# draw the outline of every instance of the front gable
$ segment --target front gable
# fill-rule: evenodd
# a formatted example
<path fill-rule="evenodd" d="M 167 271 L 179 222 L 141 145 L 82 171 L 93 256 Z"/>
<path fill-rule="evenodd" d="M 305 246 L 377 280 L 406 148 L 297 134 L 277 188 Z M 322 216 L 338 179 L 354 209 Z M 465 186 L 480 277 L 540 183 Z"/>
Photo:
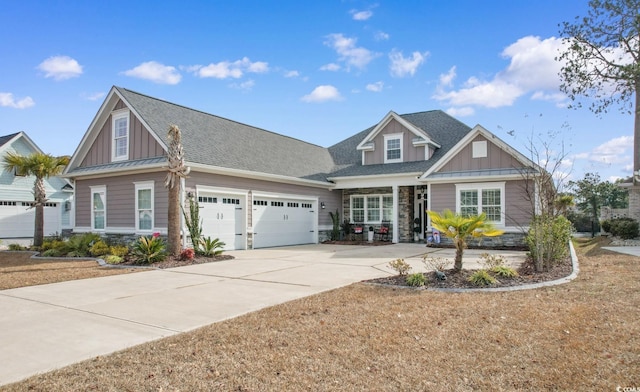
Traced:
<path fill-rule="evenodd" d="M 421 179 L 432 179 L 471 177 L 483 177 L 501 175 L 516 176 L 521 175 L 524 168 L 538 168 L 533 162 L 487 130 L 478 125 L 473 130 L 423 175 Z"/>
<path fill-rule="evenodd" d="M 151 158 L 163 157 L 167 149 L 161 139 L 145 122 L 135 109 L 114 87 L 109 93 L 73 155 L 65 173 L 78 168 L 96 167 L 113 163 L 132 161 L 141 161 Z"/>
<path fill-rule="evenodd" d="M 428 160 L 433 154 L 434 150 L 440 146 L 432 140 L 430 136 L 425 132 L 393 112 L 389 112 L 360 143 L 356 148 L 362 152 L 362 164 L 367 165 L 393 163 L 411 162 Z"/>

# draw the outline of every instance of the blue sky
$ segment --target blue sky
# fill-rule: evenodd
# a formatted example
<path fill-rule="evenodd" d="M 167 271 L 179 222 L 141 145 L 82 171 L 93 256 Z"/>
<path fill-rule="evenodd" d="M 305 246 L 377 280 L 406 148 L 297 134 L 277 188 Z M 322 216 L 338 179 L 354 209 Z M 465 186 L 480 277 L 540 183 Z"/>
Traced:
<path fill-rule="evenodd" d="M 539 139 L 549 141 L 557 153 L 563 143 L 566 157 L 561 170 L 577 180 L 587 172 L 598 172 L 604 180 L 629 176 L 632 170 L 633 116 L 612 110 L 601 118 L 586 109 L 567 109 L 568 100 L 559 91 L 558 64 L 554 59 L 561 44 L 558 25 L 587 12 L 587 1 L 566 0 L 508 1 L 276 1 L 121 1 L 99 2 L 24 0 L 0 5 L 0 136 L 24 130 L 45 152 L 56 155 L 73 154 L 112 84 L 323 146 L 330 146 L 380 121 L 391 109 L 399 114 L 442 109 L 470 126 L 480 124 L 528 156 L 531 145 L 540 148 Z"/>

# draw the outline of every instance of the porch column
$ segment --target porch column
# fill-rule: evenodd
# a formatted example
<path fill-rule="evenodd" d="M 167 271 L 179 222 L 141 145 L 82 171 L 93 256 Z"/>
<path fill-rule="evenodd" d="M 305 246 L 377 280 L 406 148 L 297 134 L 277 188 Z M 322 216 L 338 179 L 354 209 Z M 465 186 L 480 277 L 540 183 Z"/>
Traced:
<path fill-rule="evenodd" d="M 398 189 L 398 185 L 392 185 L 392 192 L 394 212 L 392 215 L 392 225 L 393 229 L 392 234 L 392 243 L 399 243 L 399 231 L 398 218 L 399 210 Z"/>

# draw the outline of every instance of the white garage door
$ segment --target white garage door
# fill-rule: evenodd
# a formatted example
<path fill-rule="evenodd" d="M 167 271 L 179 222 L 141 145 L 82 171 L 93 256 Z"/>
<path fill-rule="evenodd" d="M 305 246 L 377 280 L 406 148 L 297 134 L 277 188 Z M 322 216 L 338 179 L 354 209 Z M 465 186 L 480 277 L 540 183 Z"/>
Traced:
<path fill-rule="evenodd" d="M 33 237 L 35 220 L 35 209 L 30 207 L 31 203 L 16 201 L 0 201 L 0 238 L 16 238 Z M 46 203 L 44 210 L 44 235 L 46 236 L 61 232 L 61 218 L 60 203 Z"/>
<path fill-rule="evenodd" d="M 315 229 L 316 223 L 315 200 L 298 199 L 285 197 L 264 197 L 254 196 L 253 203 L 253 248 L 259 248 L 292 245 L 315 243 L 317 237 Z"/>
<path fill-rule="evenodd" d="M 213 192 L 198 192 L 198 198 L 200 209 L 200 216 L 202 219 L 202 236 L 207 237 L 216 238 L 225 243 L 224 250 L 246 249 L 245 222 L 245 197 L 240 195 L 229 194 Z"/>

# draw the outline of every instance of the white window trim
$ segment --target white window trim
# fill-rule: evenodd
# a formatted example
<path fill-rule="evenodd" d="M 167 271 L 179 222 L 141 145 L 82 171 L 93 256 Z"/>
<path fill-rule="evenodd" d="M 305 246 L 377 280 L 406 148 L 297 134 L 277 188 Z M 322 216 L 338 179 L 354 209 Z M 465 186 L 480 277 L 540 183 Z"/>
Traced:
<path fill-rule="evenodd" d="M 154 181 L 145 181 L 143 182 L 134 182 L 135 188 L 135 221 L 136 233 L 149 233 L 154 232 L 155 222 L 155 207 L 154 202 L 155 194 L 154 185 Z M 140 229 L 139 214 L 139 205 L 138 194 L 139 190 L 145 190 L 150 188 L 151 192 L 151 216 L 152 220 L 151 225 L 151 229 Z"/>
<path fill-rule="evenodd" d="M 481 140 L 483 141 L 476 141 L 472 142 L 472 158 L 486 158 L 488 155 L 488 148 L 487 144 L 488 144 L 486 140 Z"/>
<path fill-rule="evenodd" d="M 403 160 L 403 136 L 402 132 L 397 134 L 385 134 L 384 137 L 384 163 L 393 163 L 402 162 Z M 388 140 L 392 140 L 394 139 L 399 139 L 400 143 L 400 157 L 397 159 L 388 159 L 387 156 L 387 142 Z"/>
<path fill-rule="evenodd" d="M 456 213 L 460 214 L 461 208 L 460 191 L 478 191 L 478 212 L 482 213 L 482 207 L 481 203 L 482 197 L 482 191 L 486 189 L 500 189 L 500 204 L 501 208 L 500 221 L 490 221 L 497 226 L 505 226 L 505 220 L 506 201 L 505 192 L 505 182 L 489 182 L 487 183 L 463 183 L 455 184 L 456 190 Z"/>
<path fill-rule="evenodd" d="M 129 160 L 130 130 L 130 113 L 128 109 L 122 109 L 117 111 L 112 112 L 111 135 L 111 152 L 112 150 L 111 158 L 113 162 L 118 161 Z M 127 123 L 127 127 L 126 138 L 127 141 L 126 146 L 126 154 L 120 156 L 116 156 L 117 149 L 116 148 L 115 122 L 120 119 L 126 119 Z"/>
<path fill-rule="evenodd" d="M 393 194 L 354 194 L 350 195 L 349 210 L 349 214 L 350 222 L 355 223 L 353 216 L 353 198 L 364 198 L 364 206 L 363 210 L 364 216 L 364 220 L 363 224 L 381 224 L 384 216 L 384 197 L 388 197 L 393 198 Z M 380 220 L 374 221 L 367 221 L 368 214 L 367 199 L 369 197 L 378 197 L 380 205 Z M 395 211 L 395 206 L 392 206 L 392 210 L 391 213 L 393 218 Z"/>
<path fill-rule="evenodd" d="M 90 186 L 90 200 L 89 207 L 90 205 L 91 223 L 91 231 L 102 232 L 106 231 L 107 223 L 107 197 L 106 188 L 105 184 L 100 186 Z M 104 229 L 95 229 L 95 216 L 93 206 L 93 199 L 95 193 L 104 193 L 103 205 L 104 203 Z"/>

